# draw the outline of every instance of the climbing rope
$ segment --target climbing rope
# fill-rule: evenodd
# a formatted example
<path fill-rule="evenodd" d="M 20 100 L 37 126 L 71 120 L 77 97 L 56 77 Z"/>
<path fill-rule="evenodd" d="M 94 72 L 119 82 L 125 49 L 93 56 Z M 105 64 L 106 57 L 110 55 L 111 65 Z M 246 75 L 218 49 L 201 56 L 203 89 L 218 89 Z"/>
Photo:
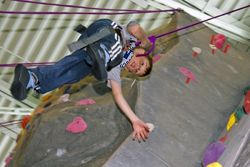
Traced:
<path fill-rule="evenodd" d="M 33 14 L 46 15 L 56 15 L 65 14 L 69 15 L 78 14 L 85 15 L 89 14 L 94 15 L 107 15 L 132 14 L 137 14 L 152 13 L 167 12 L 171 12 L 180 11 L 180 9 L 176 9 L 160 10 L 134 10 L 122 9 L 98 8 L 81 6 L 73 5 L 58 4 L 54 3 L 38 2 L 27 0 L 11 0 L 14 1 L 24 3 L 30 3 L 43 5 L 56 6 L 64 7 L 77 8 L 87 9 L 96 10 L 100 10 L 119 11 L 117 12 L 48 12 L 40 11 L 42 12 L 26 11 L 6 11 L 8 10 L 2 11 L 1 9 L 0 14 L 29 14 L 35 15 Z"/>
<path fill-rule="evenodd" d="M 16 134 L 19 134 L 17 132 L 8 127 L 9 126 L 14 124 L 15 123 L 7 124 L 8 125 L 1 123 L 0 122 L 0 127 L 3 127 L 8 130 Z M 15 124 L 21 123 L 19 122 Z"/>
<path fill-rule="evenodd" d="M 185 29 L 187 29 L 194 26 L 208 21 L 225 15 L 250 7 L 250 5 L 246 5 L 246 6 L 241 7 L 231 11 L 215 16 L 212 17 L 204 20 L 192 23 L 187 25 L 168 32 L 156 36 L 152 36 L 148 37 L 151 43 L 152 43 L 152 47 L 144 54 L 136 55 L 139 56 L 147 56 L 153 51 L 155 47 L 155 43 L 157 39 Z M 0 11 L 0 13 L 9 14 L 105 14 L 105 13 L 109 15 L 120 14 L 132 14 L 130 10 L 129 12 L 118 12 L 120 13 L 113 12 L 115 13 L 99 12 L 95 13 L 91 12 L 36 12 L 18 11 Z M 24 65 L 29 66 L 35 66 L 52 64 L 55 62 L 42 62 L 40 63 L 23 63 Z M 17 65 L 17 63 L 13 64 L 0 64 L 0 67 L 13 67 Z M 143 13 L 160 12 L 158 11 L 132 11 L 133 12 L 137 12 L 133 14 Z M 25 0 L 12 0 L 15 1 L 23 1 L 34 3 L 36 2 Z M 135 45 L 140 45 L 140 42 L 139 42 Z M 50 4 L 46 3 L 49 5 L 53 5 L 49 3 Z M 104 8 L 100 8 L 100 10 L 102 9 Z M 61 4 L 56 4 L 59 5 Z"/>
<path fill-rule="evenodd" d="M 35 62 L 31 63 L 20 63 L 27 67 L 37 66 L 52 65 L 56 62 Z M 21 64 L 19 63 L 14 63 L 12 64 L 0 64 L 0 67 L 14 67 L 18 64 Z"/>
<path fill-rule="evenodd" d="M 250 7 L 250 5 L 247 5 L 242 7 L 228 12 L 215 16 L 212 17 L 204 20 L 192 23 L 179 28 L 173 30 L 156 36 L 150 36 L 149 39 L 152 44 L 152 47 L 144 54 L 136 55 L 139 56 L 147 56 L 153 51 L 155 47 L 155 43 L 157 39 L 174 33 L 179 31 L 187 29 L 194 26 L 208 21 L 225 15 L 241 10 L 246 8 Z M 138 46 L 141 43 L 137 43 Z"/>
<path fill-rule="evenodd" d="M 27 0 L 11 0 L 14 1 L 24 3 L 30 3 L 43 5 L 52 6 L 56 6 L 70 8 L 75 8 L 88 9 L 95 10 L 112 11 L 118 11 L 135 12 L 145 12 L 143 11 L 152 12 L 167 12 L 178 11 L 181 9 L 176 9 L 160 10 L 139 10 L 123 9 L 118 9 L 104 8 L 100 8 L 90 7 L 74 5 L 59 4 L 53 3 L 40 2 Z"/>
<path fill-rule="evenodd" d="M 9 120 L 11 121 L 1 122 L 0 123 L 0 127 L 8 126 L 18 124 L 23 120 Z"/>

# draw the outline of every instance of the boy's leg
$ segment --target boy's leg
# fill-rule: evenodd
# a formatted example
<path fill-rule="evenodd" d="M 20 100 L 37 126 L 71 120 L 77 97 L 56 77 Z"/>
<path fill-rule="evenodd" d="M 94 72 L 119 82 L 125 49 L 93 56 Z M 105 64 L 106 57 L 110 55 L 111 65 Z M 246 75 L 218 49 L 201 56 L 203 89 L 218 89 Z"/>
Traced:
<path fill-rule="evenodd" d="M 39 82 L 36 89 L 40 93 L 45 93 L 55 89 L 65 84 L 69 84 L 74 83 L 79 81 L 91 73 L 92 68 L 91 63 L 92 63 L 87 52 L 81 49 L 74 52 L 72 54 L 65 57 L 53 65 L 45 66 L 37 67 L 39 68 L 30 69 L 30 71 L 34 73 L 38 79 Z"/>
<path fill-rule="evenodd" d="M 15 69 L 15 75 L 14 80 L 10 89 L 13 97 L 19 100 L 23 100 L 27 97 L 29 81 L 34 78 L 38 81 L 32 81 L 36 84 L 36 90 L 40 93 L 44 93 L 48 92 L 65 84 L 68 84 L 76 82 L 82 79 L 86 76 L 90 74 L 92 69 L 91 63 L 92 63 L 89 57 L 87 52 L 83 50 L 79 50 L 65 57 L 53 65 L 48 65 L 30 69 L 25 68 L 23 65 L 17 65 Z M 30 75 L 29 72 L 32 72 L 34 76 Z"/>

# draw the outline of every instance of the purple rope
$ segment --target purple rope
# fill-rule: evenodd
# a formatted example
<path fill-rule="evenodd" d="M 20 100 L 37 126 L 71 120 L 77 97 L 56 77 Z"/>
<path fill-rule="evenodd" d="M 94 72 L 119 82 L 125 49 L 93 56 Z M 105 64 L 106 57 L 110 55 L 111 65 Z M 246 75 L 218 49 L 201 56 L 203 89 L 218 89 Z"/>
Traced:
<path fill-rule="evenodd" d="M 173 30 L 169 32 L 165 33 L 155 36 L 156 38 L 160 38 L 167 35 L 177 32 L 182 30 L 187 29 L 196 25 L 200 24 L 204 22 L 206 22 L 213 19 L 229 14 L 243 9 L 250 7 L 250 5 L 249 5 L 242 7 L 228 12 L 212 17 L 201 21 L 195 22 L 190 24 L 177 29 Z"/>
<path fill-rule="evenodd" d="M 78 14 L 85 15 L 116 15 L 131 14 L 135 14 L 152 13 L 158 13 L 162 11 L 141 11 L 125 12 L 112 12 L 114 13 L 108 12 L 41 12 L 25 11 L 2 11 L 1 9 L 0 14 L 15 14 L 15 15 L 19 14 L 36 15 L 62 15 L 60 14 L 74 15 Z"/>
<path fill-rule="evenodd" d="M 137 57 L 142 56 L 148 56 L 153 50 L 152 48 L 154 48 L 155 44 L 155 41 L 157 38 L 162 38 L 160 37 L 166 36 L 171 34 L 182 30 L 187 29 L 196 25 L 200 24 L 204 22 L 206 22 L 213 19 L 229 14 L 243 9 L 250 7 L 250 5 L 246 5 L 248 6 L 244 6 L 240 8 L 227 12 L 213 17 L 200 21 L 196 22 L 190 24 L 176 29 L 169 32 L 168 32 L 155 36 L 155 39 L 152 43 L 152 41 L 150 42 L 154 45 L 152 47 L 149 51 L 144 54 L 137 55 Z M 139 43 L 141 42 L 137 43 L 137 45 L 141 44 Z"/>
<path fill-rule="evenodd" d="M 155 39 L 153 42 L 150 42 L 153 44 L 150 50 L 144 54 L 137 56 L 146 56 L 154 50 L 155 44 L 155 40 L 162 37 L 179 31 L 190 28 L 191 27 L 202 23 L 219 17 L 235 12 L 246 8 L 250 7 L 250 5 L 249 5 L 242 7 L 225 13 L 209 18 L 204 20 L 193 23 L 190 24 L 177 29 L 173 30 L 169 32 L 165 33 L 155 36 L 150 36 Z M 41 63 L 24 63 L 24 65 L 26 64 L 28 66 L 33 66 L 43 65 L 52 64 L 55 62 L 43 62 Z M 20 13 L 13 11 L 0 11 L 0 13 L 3 12 L 10 12 L 10 14 L 31 14 L 35 12 L 33 12 L 28 12 Z M 17 63 L 15 64 L 0 64 L 0 67 L 13 67 L 17 65 Z M 35 13 L 35 14 L 42 13 L 40 14 L 47 13 L 49 12 L 36 12 Z M 63 13 L 61 12 L 55 12 L 56 13 Z M 73 12 L 68 12 L 71 13 L 75 13 Z M 82 12 L 85 13 L 89 13 L 87 12 Z M 50 12 L 49 13 L 54 13 L 52 12 Z M 110 13 L 108 14 L 113 14 L 111 13 Z M 81 13 L 80 11 L 79 13 Z"/>
<path fill-rule="evenodd" d="M 35 66 L 39 66 L 50 65 L 54 64 L 56 62 L 41 62 L 37 63 L 36 62 L 32 63 L 20 63 L 6 64 L 0 64 L 0 67 L 14 67 L 18 64 L 22 64 L 27 67 Z"/>
<path fill-rule="evenodd" d="M 154 36 L 149 36 L 148 38 L 151 43 L 152 43 L 152 47 L 145 53 L 143 54 L 139 54 L 135 56 L 137 57 L 148 56 L 154 49 L 155 47 L 156 37 Z M 137 42 L 136 45 L 137 46 L 139 46 L 141 42 Z"/>
<path fill-rule="evenodd" d="M 123 9 L 119 9 L 103 8 L 99 8 L 89 7 L 73 5 L 59 4 L 54 3 L 38 2 L 27 0 L 11 0 L 13 1 L 27 3 L 39 4 L 43 5 L 54 6 L 66 7 L 73 8 L 80 8 L 84 9 L 99 10 L 104 10 L 115 11 L 119 11 L 136 12 L 140 12 L 147 11 L 145 10 L 137 10 Z M 172 9 L 168 10 L 147 10 L 149 12 L 167 12 L 178 11 L 181 9 Z"/>

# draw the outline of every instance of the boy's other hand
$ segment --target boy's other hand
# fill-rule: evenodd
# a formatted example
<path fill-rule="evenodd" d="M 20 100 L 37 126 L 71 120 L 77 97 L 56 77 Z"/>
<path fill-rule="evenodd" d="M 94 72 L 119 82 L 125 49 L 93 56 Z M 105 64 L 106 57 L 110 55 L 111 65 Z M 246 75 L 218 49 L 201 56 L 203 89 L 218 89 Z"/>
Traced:
<path fill-rule="evenodd" d="M 149 136 L 149 128 L 147 124 L 140 120 L 135 120 L 137 121 L 132 122 L 133 128 L 134 129 L 133 133 L 132 137 L 133 135 L 133 140 L 138 140 L 138 142 L 145 141 L 146 141 L 146 140 Z"/>

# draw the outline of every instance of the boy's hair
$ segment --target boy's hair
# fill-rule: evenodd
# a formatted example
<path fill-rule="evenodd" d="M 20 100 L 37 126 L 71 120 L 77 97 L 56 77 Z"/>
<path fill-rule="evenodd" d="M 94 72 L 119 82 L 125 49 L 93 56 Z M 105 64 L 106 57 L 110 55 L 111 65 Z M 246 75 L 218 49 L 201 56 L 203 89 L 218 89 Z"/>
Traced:
<path fill-rule="evenodd" d="M 144 74 L 139 77 L 144 77 L 149 75 L 151 72 L 153 68 L 153 60 L 151 55 L 149 55 L 148 54 L 147 59 L 149 63 L 149 66 L 146 70 Z"/>

